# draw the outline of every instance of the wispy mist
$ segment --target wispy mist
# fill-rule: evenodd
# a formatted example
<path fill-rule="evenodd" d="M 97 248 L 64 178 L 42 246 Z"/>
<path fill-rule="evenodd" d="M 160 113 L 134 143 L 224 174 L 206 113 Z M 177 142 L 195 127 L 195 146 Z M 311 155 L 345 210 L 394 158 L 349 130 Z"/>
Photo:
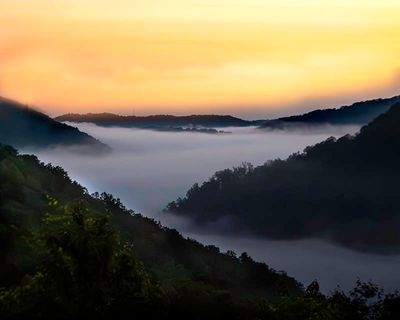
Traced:
<path fill-rule="evenodd" d="M 271 267 L 277 270 L 282 270 L 307 285 L 314 280 L 318 280 L 322 291 L 327 292 L 334 290 L 338 286 L 344 291 L 352 290 L 358 278 L 364 281 L 371 281 L 380 285 L 388 291 L 396 291 L 400 285 L 400 255 L 380 255 L 357 252 L 319 240 L 309 239 L 293 241 L 281 241 L 231 236 L 197 233 L 188 233 L 186 235 L 203 243 L 216 245 L 222 250 L 233 250 L 238 253 L 246 252 L 258 261 L 264 261 Z"/>
<path fill-rule="evenodd" d="M 42 161 L 63 166 L 73 178 L 79 181 L 91 191 L 108 191 L 121 198 L 125 204 L 147 215 L 153 216 L 162 209 L 170 201 L 184 195 L 187 190 L 196 182 L 201 182 L 209 178 L 215 171 L 239 165 L 243 162 L 250 162 L 257 166 L 270 159 L 286 157 L 292 153 L 301 150 L 308 145 L 321 141 L 331 135 L 341 135 L 348 131 L 355 132 L 355 127 L 343 127 L 334 133 L 331 126 L 327 132 L 309 133 L 299 134 L 299 132 L 289 134 L 279 131 L 266 133 L 254 128 L 224 128 L 233 133 L 218 135 L 214 134 L 161 132 L 146 130 L 119 128 L 104 128 L 91 124 L 80 124 L 79 129 L 99 139 L 110 146 L 114 150 L 110 155 L 102 157 L 92 157 L 82 156 L 77 152 L 72 153 L 64 148 L 36 152 Z"/>
<path fill-rule="evenodd" d="M 121 199 L 126 206 L 145 215 L 161 220 L 164 225 L 176 227 L 185 234 L 206 243 L 217 245 L 224 249 L 232 249 L 238 252 L 246 251 L 258 260 L 266 261 L 272 268 L 284 270 L 306 284 L 315 278 L 319 280 L 324 290 L 333 289 L 338 283 L 344 288 L 350 288 L 358 276 L 363 280 L 373 280 L 390 289 L 400 285 L 400 277 L 394 272 L 400 268 L 400 257 L 384 257 L 358 253 L 317 241 L 306 241 L 284 242 L 233 237 L 217 234 L 219 230 L 198 230 L 189 227 L 179 218 L 167 216 L 160 213 L 167 203 L 183 195 L 196 182 L 200 183 L 210 177 L 215 171 L 239 165 L 243 162 L 249 162 L 258 165 L 275 158 L 285 158 L 292 153 L 303 150 L 306 146 L 319 142 L 330 136 L 340 136 L 347 133 L 356 133 L 357 127 L 328 127 L 317 132 L 287 133 L 281 131 L 271 132 L 260 131 L 254 128 L 224 128 L 232 134 L 173 133 L 121 128 L 102 128 L 92 124 L 79 124 L 79 129 L 99 139 L 110 146 L 113 150 L 112 154 L 101 157 L 92 157 L 69 151 L 64 148 L 35 152 L 42 161 L 62 166 L 67 170 L 72 178 L 78 181 L 92 192 L 97 191 L 106 191 Z"/>

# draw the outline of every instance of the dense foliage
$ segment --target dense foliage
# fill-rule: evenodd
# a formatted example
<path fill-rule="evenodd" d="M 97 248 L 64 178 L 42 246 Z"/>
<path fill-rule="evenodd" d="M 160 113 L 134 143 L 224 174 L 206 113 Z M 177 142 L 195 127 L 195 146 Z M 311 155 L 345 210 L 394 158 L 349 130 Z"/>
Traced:
<path fill-rule="evenodd" d="M 128 244 L 122 244 L 117 233 L 112 228 L 107 215 L 94 215 L 89 213 L 81 201 L 70 205 L 55 209 L 43 219 L 43 224 L 39 231 L 29 236 L 30 247 L 38 252 L 38 259 L 39 263 L 32 275 L 26 275 L 19 286 L 4 290 L 0 294 L 0 304 L 4 316 L 44 317 L 69 318 L 78 314 L 84 316 L 96 315 L 100 316 L 122 314 L 134 306 L 136 312 L 145 311 L 149 314 L 153 312 L 149 306 L 157 301 L 157 288 L 152 286 L 143 266 L 136 258 L 133 252 L 133 248 Z M 57 206 L 57 200 L 49 198 L 50 202 L 53 206 Z"/>
<path fill-rule="evenodd" d="M 80 131 L 78 129 L 56 121 L 41 113 L 10 100 L 0 98 L 0 143 L 5 144 L 9 144 L 18 147 L 50 147 L 58 145 L 69 146 L 81 146 L 80 150 L 89 152 L 104 152 L 109 151 L 108 147 L 87 134 Z"/>
<path fill-rule="evenodd" d="M 286 239 L 308 237 L 319 237 L 331 239 L 344 244 L 365 250 L 398 250 L 400 246 L 400 193 L 397 180 L 400 176 L 400 104 L 396 104 L 387 112 L 362 129 L 356 136 L 345 136 L 337 140 L 331 138 L 314 146 L 306 148 L 303 153 L 294 154 L 286 160 L 275 160 L 255 168 L 248 164 L 237 168 L 224 170 L 216 173 L 211 179 L 200 186 L 196 184 L 188 191 L 186 197 L 169 204 L 167 210 L 177 214 L 184 214 L 195 219 L 197 223 L 211 223 L 228 217 L 237 225 L 239 230 L 252 232 L 262 236 Z"/>
<path fill-rule="evenodd" d="M 119 200 L 106 193 L 89 195 L 86 189 L 71 180 L 62 168 L 40 163 L 35 156 L 18 154 L 12 147 L 2 146 L 0 150 L 0 222 L 1 254 L 0 286 L 10 287 L 24 281 L 28 275 L 34 277 L 37 272 L 44 272 L 40 269 L 42 252 L 51 249 L 34 246 L 33 238 L 37 235 L 42 239 L 48 237 L 50 230 L 42 228 L 51 220 L 53 226 L 57 226 L 56 232 L 70 234 L 77 232 L 78 228 L 73 228 L 72 218 L 57 218 L 56 213 L 49 211 L 49 202 L 70 214 L 70 203 L 84 201 L 86 210 L 91 218 L 109 216 L 115 229 L 119 230 L 123 242 L 134 244 L 136 255 L 144 265 L 150 278 L 161 286 L 171 300 L 175 299 L 183 302 L 193 296 L 198 296 L 206 303 L 218 298 L 229 304 L 234 299 L 249 297 L 274 297 L 285 291 L 291 294 L 300 294 L 302 290 L 301 285 L 292 278 L 271 269 L 263 263 L 258 263 L 248 258 L 245 263 L 232 252 L 223 253 L 213 246 L 204 246 L 193 240 L 183 238 L 176 230 L 165 228 L 158 223 L 126 209 Z M 111 242 L 106 245 L 116 248 L 115 240 L 107 227 L 103 238 L 93 239 L 90 250 L 94 248 L 97 241 Z"/>
<path fill-rule="evenodd" d="M 2 319 L 69 319 L 73 317 L 119 318 L 129 316 L 146 319 L 323 319 L 397 319 L 399 315 L 399 296 L 395 294 L 386 295 L 374 285 L 359 283 L 349 296 L 338 290 L 327 296 L 320 293 L 318 285 L 315 281 L 305 290 L 293 279 L 254 261 L 245 252 L 238 257 L 232 252 L 222 253 L 214 246 L 204 246 L 193 240 L 183 238 L 177 231 L 161 227 L 157 222 L 143 217 L 125 208 L 119 200 L 106 193 L 89 195 L 83 187 L 71 180 L 62 168 L 40 163 L 35 156 L 19 155 L 13 147 L 0 146 L 0 253 L 2 263 L 0 273 L 0 315 Z"/>
<path fill-rule="evenodd" d="M 267 121 L 261 124 L 260 128 L 269 129 L 293 129 L 298 128 L 305 129 L 309 129 L 314 126 L 329 125 L 350 125 L 354 124 L 361 125 L 365 125 L 380 115 L 386 112 L 396 103 L 400 101 L 399 95 L 394 97 L 385 99 L 378 99 L 355 103 L 349 106 L 344 106 L 339 108 L 325 109 L 318 109 L 301 115 L 289 116 Z"/>

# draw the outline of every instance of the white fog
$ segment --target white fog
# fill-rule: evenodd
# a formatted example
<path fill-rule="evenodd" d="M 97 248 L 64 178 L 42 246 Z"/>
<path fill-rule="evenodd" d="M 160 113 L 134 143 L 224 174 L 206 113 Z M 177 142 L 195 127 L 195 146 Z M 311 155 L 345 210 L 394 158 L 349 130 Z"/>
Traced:
<path fill-rule="evenodd" d="M 121 199 L 124 204 L 135 211 L 162 221 L 163 225 L 175 227 L 185 235 L 196 239 L 205 244 L 213 244 L 225 251 L 230 249 L 240 254 L 245 251 L 257 260 L 265 262 L 274 269 L 283 270 L 306 285 L 316 278 L 325 292 L 339 285 L 345 290 L 353 286 L 358 277 L 365 281 L 371 280 L 390 290 L 400 286 L 400 256 L 383 256 L 360 253 L 315 240 L 289 241 L 275 241 L 225 236 L 211 230 L 207 232 L 185 227 L 183 222 L 160 213 L 167 203 L 181 196 L 196 182 L 200 183 L 209 178 L 215 171 L 239 165 L 243 162 L 250 162 L 256 166 L 271 159 L 284 158 L 294 152 L 301 151 L 304 147 L 321 141 L 332 135 L 337 136 L 358 131 L 356 127 L 327 128 L 317 133 L 302 133 L 264 132 L 251 128 L 224 128 L 232 134 L 179 133 L 119 128 L 103 128 L 90 124 L 74 125 L 110 146 L 114 150 L 110 155 L 94 157 L 71 153 L 64 149 L 59 149 L 35 152 L 41 161 L 61 166 L 66 169 L 72 178 L 88 188 L 89 192 L 106 191 Z"/>

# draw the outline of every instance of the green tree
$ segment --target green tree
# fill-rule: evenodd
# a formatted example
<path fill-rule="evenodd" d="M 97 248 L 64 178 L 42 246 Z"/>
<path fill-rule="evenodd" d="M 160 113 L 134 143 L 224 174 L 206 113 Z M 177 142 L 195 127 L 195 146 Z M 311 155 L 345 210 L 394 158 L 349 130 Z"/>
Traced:
<path fill-rule="evenodd" d="M 76 315 L 96 315 L 100 317 L 123 312 L 133 307 L 137 310 L 151 310 L 150 306 L 155 300 L 156 290 L 151 284 L 142 264 L 136 258 L 133 252 L 133 246 L 128 243 L 122 243 L 118 234 L 111 226 L 110 218 L 107 214 L 91 213 L 86 208 L 85 203 L 81 201 L 62 207 L 58 206 L 57 201 L 53 199 L 49 199 L 53 209 L 51 214 L 47 214 L 44 220 L 44 226 L 37 236 L 37 240 L 44 253 L 39 271 L 32 277 L 25 279 L 20 286 L 7 290 L 3 290 L 0 294 L 0 302 L 1 314 L 11 317 L 26 316 L 40 318 L 51 315 L 67 318 Z"/>

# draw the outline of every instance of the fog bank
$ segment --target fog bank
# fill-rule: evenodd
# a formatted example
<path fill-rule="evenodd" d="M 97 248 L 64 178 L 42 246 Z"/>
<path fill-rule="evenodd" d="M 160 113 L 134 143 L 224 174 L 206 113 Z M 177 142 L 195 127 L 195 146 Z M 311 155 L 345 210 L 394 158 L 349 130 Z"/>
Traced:
<path fill-rule="evenodd" d="M 76 152 L 72 153 L 64 148 L 35 152 L 42 161 L 60 165 L 67 170 L 72 178 L 77 180 L 91 191 L 107 191 L 121 198 L 126 205 L 147 215 L 153 216 L 162 209 L 170 201 L 174 200 L 179 196 L 184 196 L 187 190 L 196 182 L 201 182 L 211 177 L 215 171 L 237 166 L 244 162 L 250 162 L 258 166 L 270 159 L 285 158 L 292 153 L 303 149 L 307 146 L 321 141 L 333 134 L 331 127 L 328 133 L 305 134 L 277 132 L 265 132 L 252 128 L 223 128 L 232 134 L 217 134 L 162 132 L 147 130 L 120 128 L 109 128 L 99 127 L 93 124 L 73 124 L 83 131 L 95 137 L 110 146 L 113 150 L 112 154 L 102 157 L 85 157 Z M 356 127 L 343 127 L 334 135 L 338 136 L 350 131 L 355 133 Z"/>
<path fill-rule="evenodd" d="M 164 225 L 175 227 L 185 235 L 197 239 L 201 242 L 218 246 L 223 250 L 232 249 L 238 253 L 246 251 L 257 260 L 264 261 L 275 269 L 284 271 L 306 284 L 315 279 L 319 280 L 324 290 L 333 289 L 339 283 L 344 289 L 351 288 L 358 276 L 363 280 L 373 280 L 389 289 L 400 288 L 400 276 L 396 271 L 400 266 L 400 256 L 381 256 L 359 253 L 319 241 L 275 241 L 225 236 L 217 234 L 211 230 L 204 232 L 185 227 L 183 220 L 159 214 L 167 203 L 183 195 L 196 182 L 201 182 L 209 178 L 215 171 L 240 165 L 243 161 L 259 165 L 270 159 L 285 158 L 292 153 L 303 150 L 306 146 L 319 142 L 332 135 L 337 136 L 356 132 L 358 128 L 354 127 L 329 128 L 313 133 L 264 132 L 253 128 L 224 128 L 232 134 L 181 133 L 119 128 L 104 128 L 91 124 L 78 124 L 79 129 L 109 145 L 114 150 L 111 154 L 101 157 L 93 157 L 70 152 L 64 148 L 34 152 L 42 161 L 61 166 L 67 170 L 71 177 L 79 182 L 91 192 L 98 191 L 106 191 L 121 199 L 126 206 L 145 215 L 161 220 Z"/>
<path fill-rule="evenodd" d="M 216 245 L 223 251 L 232 250 L 239 254 L 246 252 L 257 261 L 263 261 L 276 270 L 283 270 L 289 275 L 294 277 L 306 286 L 314 280 L 318 280 L 322 291 L 327 292 L 334 290 L 337 286 L 346 291 L 353 289 L 358 278 L 364 281 L 371 281 L 380 285 L 388 291 L 394 291 L 400 287 L 400 255 L 379 255 L 357 252 L 322 241 L 309 239 L 293 241 L 282 241 L 248 238 L 240 238 L 232 236 L 223 236 L 194 233 L 185 234 L 205 244 Z"/>

